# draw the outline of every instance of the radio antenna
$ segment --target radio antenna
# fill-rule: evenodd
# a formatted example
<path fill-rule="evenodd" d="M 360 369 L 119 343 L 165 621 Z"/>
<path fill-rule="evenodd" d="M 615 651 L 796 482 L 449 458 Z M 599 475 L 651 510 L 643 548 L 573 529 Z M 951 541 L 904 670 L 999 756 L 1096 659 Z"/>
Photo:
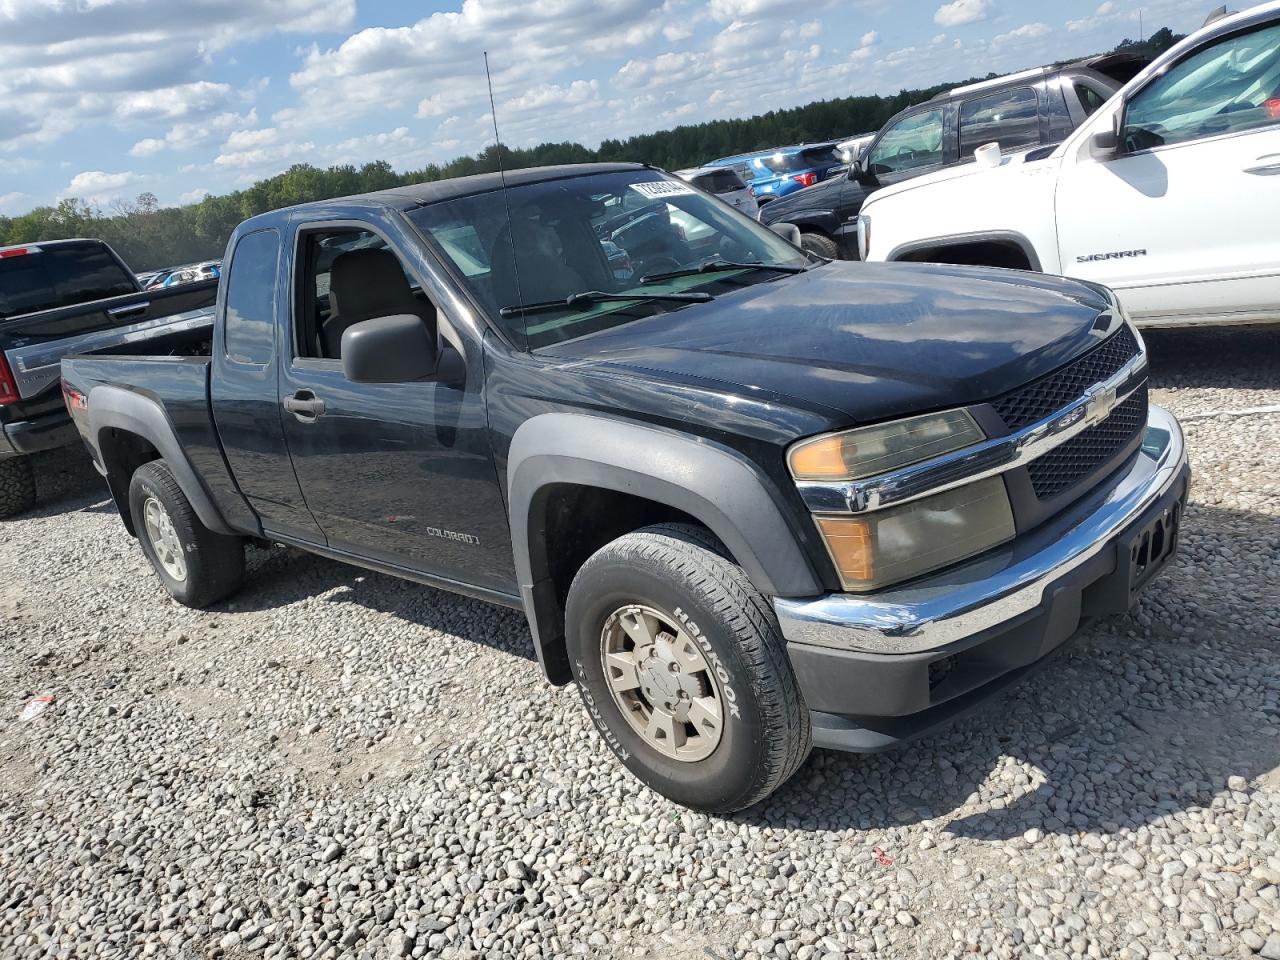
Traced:
<path fill-rule="evenodd" d="M 502 190 L 503 199 L 508 229 L 508 235 L 512 253 L 512 263 L 517 295 L 523 316 L 523 307 L 524 301 L 521 286 L 511 212 L 509 204 L 502 151 L 502 143 L 499 132 L 494 95 L 487 51 L 483 51 L 485 70 L 493 124 L 495 135 L 495 146 Z M 525 336 L 525 346 L 527 349 L 527 330 Z"/>

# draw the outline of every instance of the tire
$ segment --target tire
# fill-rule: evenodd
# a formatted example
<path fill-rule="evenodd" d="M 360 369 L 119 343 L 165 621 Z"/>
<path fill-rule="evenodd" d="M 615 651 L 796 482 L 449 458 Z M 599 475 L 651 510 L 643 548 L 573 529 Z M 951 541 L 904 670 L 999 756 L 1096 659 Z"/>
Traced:
<path fill-rule="evenodd" d="M 19 456 L 0 460 L 0 518 L 7 518 L 27 510 L 34 506 L 36 501 L 36 492 L 34 476 L 30 458 L 25 456 Z"/>
<path fill-rule="evenodd" d="M 662 524 L 630 533 L 606 545 L 586 561 L 571 584 L 566 609 L 566 640 L 580 694 L 603 739 L 627 768 L 649 787 L 677 803 L 702 811 L 726 813 L 747 808 L 766 798 L 793 775 L 811 749 L 810 715 L 795 679 L 772 607 L 707 531 L 687 524 Z M 675 737 L 664 736 L 660 719 L 672 717 L 652 705 L 667 702 L 680 706 L 684 703 L 688 718 L 665 726 Z M 675 680 L 654 666 L 660 648 L 686 665 L 681 669 L 667 662 Z M 617 687 L 636 682 L 634 688 L 616 694 L 606 677 L 605 654 Z M 634 675 L 613 665 L 628 658 L 636 667 Z M 700 709 L 701 726 L 694 720 L 693 703 L 717 707 Z M 666 702 L 672 683 L 685 685 Z M 661 642 L 635 641 L 636 636 L 661 638 Z M 702 659 L 701 672 L 688 665 Z"/>
<path fill-rule="evenodd" d="M 168 593 L 181 604 L 195 608 L 204 608 L 235 592 L 242 585 L 244 572 L 244 546 L 242 538 L 214 533 L 200 521 L 164 460 L 154 460 L 139 467 L 132 477 L 129 492 L 129 504 L 135 530 L 143 551 Z"/>
<path fill-rule="evenodd" d="M 802 232 L 801 247 L 806 251 L 831 260 L 840 259 L 840 250 L 835 241 L 822 234 L 809 231 Z"/>

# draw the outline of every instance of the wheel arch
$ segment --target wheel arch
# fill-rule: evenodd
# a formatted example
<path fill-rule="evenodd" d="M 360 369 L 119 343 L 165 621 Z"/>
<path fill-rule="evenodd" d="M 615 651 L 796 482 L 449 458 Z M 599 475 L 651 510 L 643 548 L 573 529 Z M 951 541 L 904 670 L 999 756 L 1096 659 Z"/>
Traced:
<path fill-rule="evenodd" d="M 175 431 L 163 408 L 157 401 L 135 392 L 108 385 L 93 387 L 89 399 L 89 433 L 96 447 L 113 499 L 130 534 L 137 536 L 129 507 L 129 484 L 138 466 L 155 459 L 164 459 L 201 522 L 212 531 L 224 534 L 233 533 L 201 482 L 184 453 Z"/>
<path fill-rule="evenodd" d="M 547 413 L 528 420 L 517 430 L 508 455 L 508 491 L 515 570 L 540 663 L 551 682 L 562 683 L 572 679 L 564 651 L 563 603 L 566 586 L 563 566 L 557 570 L 557 504 L 563 509 L 565 492 L 602 491 L 601 501 L 610 505 L 603 531 L 612 537 L 658 520 L 690 520 L 712 531 L 758 590 L 768 596 L 804 596 L 822 593 L 822 583 L 784 517 L 768 480 L 742 456 L 723 446 L 666 429 L 582 414 Z M 636 512 L 632 518 L 611 509 L 621 503 Z"/>
<path fill-rule="evenodd" d="M 994 230 L 967 233 L 910 241 L 894 247 L 886 257 L 886 261 L 929 262 L 951 263 L 956 261 L 949 260 L 933 261 L 928 257 L 947 251 L 954 255 L 967 248 L 971 250 L 992 247 L 1019 253 L 1025 260 L 1027 269 L 1037 272 L 1043 272 L 1041 260 L 1032 241 L 1023 233 L 1007 230 Z"/>

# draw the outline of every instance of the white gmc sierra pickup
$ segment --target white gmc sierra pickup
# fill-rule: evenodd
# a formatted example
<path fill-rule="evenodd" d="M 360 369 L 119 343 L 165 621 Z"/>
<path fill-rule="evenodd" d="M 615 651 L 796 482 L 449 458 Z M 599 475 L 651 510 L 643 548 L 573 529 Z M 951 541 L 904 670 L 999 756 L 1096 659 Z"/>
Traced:
<path fill-rule="evenodd" d="M 863 206 L 858 241 L 864 260 L 975 264 L 1044 271 L 1098 282 L 1112 288 L 1136 325 L 1151 326 L 1280 322 L 1280 3 L 1270 2 L 1214 20 L 1157 58 L 1056 148 L 1045 147 L 1002 157 L 994 145 L 978 149 L 976 161 L 876 191 Z"/>

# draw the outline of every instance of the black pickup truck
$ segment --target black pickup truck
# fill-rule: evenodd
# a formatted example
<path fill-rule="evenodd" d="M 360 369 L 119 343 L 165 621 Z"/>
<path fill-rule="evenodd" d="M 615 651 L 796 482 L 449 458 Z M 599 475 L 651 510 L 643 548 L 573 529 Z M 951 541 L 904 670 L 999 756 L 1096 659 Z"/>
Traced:
<path fill-rule="evenodd" d="M 150 340 L 150 349 L 162 350 L 172 336 L 185 343 L 194 331 L 210 336 L 217 281 L 193 284 L 180 288 L 144 292 L 136 277 L 115 252 L 102 240 L 72 239 L 0 247 L 0 519 L 29 508 L 35 502 L 35 486 L 29 456 L 39 451 L 78 443 L 58 389 L 60 359 L 67 354 Z"/>
<path fill-rule="evenodd" d="M 66 359 L 62 373 L 66 403 L 125 521 L 172 597 L 193 607 L 214 603 L 242 584 L 245 543 L 281 543 L 525 611 L 540 665 L 551 683 L 574 681 L 606 744 L 647 784 L 683 805 L 734 811 L 764 798 L 796 770 L 812 746 L 865 751 L 885 748 L 945 722 L 1018 679 L 1076 632 L 1083 618 L 1121 611 L 1173 555 L 1189 474 L 1179 424 L 1148 400 L 1143 342 L 1105 288 L 1053 277 L 963 267 L 822 262 L 706 194 L 645 165 L 603 164 L 517 171 L 425 184 L 267 213 L 241 224 L 229 242 L 211 348 L 179 357 L 121 355 Z"/>

